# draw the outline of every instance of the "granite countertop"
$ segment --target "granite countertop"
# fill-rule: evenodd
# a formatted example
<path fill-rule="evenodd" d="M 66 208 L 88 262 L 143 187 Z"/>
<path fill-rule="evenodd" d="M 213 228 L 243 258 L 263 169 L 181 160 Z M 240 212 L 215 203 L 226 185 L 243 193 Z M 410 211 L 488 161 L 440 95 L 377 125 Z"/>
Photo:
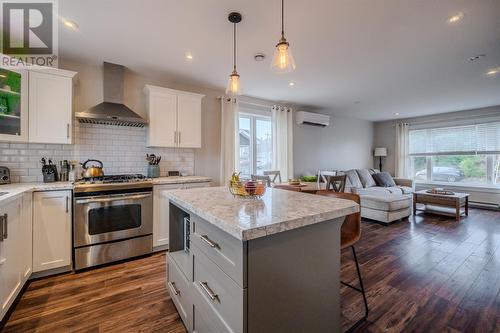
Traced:
<path fill-rule="evenodd" d="M 278 189 L 268 188 L 264 196 L 260 199 L 235 198 L 229 191 L 227 187 L 211 187 L 182 190 L 174 190 L 168 193 L 171 201 L 195 214 L 239 240 L 245 241 L 313 224 L 359 212 L 359 205 L 352 201 Z"/>
<path fill-rule="evenodd" d="M 7 192 L 7 194 L 0 196 L 0 203 L 9 199 L 17 196 L 26 192 L 42 191 L 63 190 L 72 190 L 74 185 L 70 182 L 55 182 L 53 183 L 16 183 L 12 184 L 0 185 L 0 192 Z"/>
<path fill-rule="evenodd" d="M 211 178 L 202 176 L 171 176 L 169 177 L 164 177 L 154 178 L 152 179 L 153 185 L 171 184 L 184 183 L 190 183 L 207 182 L 211 182 L 212 180 Z"/>
<path fill-rule="evenodd" d="M 2 185 L 0 185 L 0 193 L 5 192 L 8 194 L 0 195 L 0 203 L 26 192 L 42 191 L 65 190 L 72 190 L 74 186 L 72 182 L 55 182 L 53 183 L 17 183 Z M 172 184 L 195 183 L 212 181 L 212 179 L 208 177 L 196 176 L 188 176 L 182 177 L 166 177 L 154 178 L 152 181 L 153 185 Z"/>

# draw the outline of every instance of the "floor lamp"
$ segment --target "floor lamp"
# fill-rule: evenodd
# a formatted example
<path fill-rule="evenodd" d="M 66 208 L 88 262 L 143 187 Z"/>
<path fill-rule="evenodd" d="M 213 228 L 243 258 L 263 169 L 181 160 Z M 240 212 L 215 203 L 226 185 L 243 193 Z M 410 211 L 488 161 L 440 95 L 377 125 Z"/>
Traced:
<path fill-rule="evenodd" d="M 379 148 L 375 148 L 374 155 L 375 157 L 379 157 L 379 170 L 382 171 L 382 158 L 387 156 L 387 148 L 383 147 L 377 147 Z"/>

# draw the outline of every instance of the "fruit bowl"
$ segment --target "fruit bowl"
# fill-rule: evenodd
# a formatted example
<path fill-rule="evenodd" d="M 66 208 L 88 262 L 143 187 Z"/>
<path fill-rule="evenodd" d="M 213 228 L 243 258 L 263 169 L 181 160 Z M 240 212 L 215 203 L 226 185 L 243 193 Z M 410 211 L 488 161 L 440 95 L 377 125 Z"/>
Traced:
<path fill-rule="evenodd" d="M 266 189 L 266 183 L 263 181 L 256 181 L 252 180 L 244 181 L 239 181 L 231 180 L 229 183 L 229 189 L 231 193 L 234 197 L 251 198 L 258 198 L 262 197 L 265 193 Z"/>

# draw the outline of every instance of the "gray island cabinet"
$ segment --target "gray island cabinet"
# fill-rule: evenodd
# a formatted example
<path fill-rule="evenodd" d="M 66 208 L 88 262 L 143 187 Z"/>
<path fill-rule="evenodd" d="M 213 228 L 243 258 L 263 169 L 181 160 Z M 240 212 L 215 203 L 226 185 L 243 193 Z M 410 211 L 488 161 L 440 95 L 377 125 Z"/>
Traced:
<path fill-rule="evenodd" d="M 181 318 L 189 332 L 205 333 L 244 332 L 252 333 L 279 332 L 340 332 L 340 228 L 345 216 L 359 211 L 359 205 L 350 201 L 270 188 L 262 198 L 257 200 L 234 198 L 225 187 L 212 187 L 169 192 L 170 208 L 169 233 L 169 252 L 167 256 L 167 287 Z"/>

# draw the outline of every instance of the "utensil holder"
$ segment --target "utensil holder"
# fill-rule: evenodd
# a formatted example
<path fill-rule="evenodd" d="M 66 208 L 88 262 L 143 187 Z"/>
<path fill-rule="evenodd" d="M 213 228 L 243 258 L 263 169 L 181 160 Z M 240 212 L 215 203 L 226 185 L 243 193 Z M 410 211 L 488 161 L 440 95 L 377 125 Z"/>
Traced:
<path fill-rule="evenodd" d="M 160 177 L 160 170 L 159 165 L 148 165 L 147 173 L 147 177 L 150 178 L 156 178 Z"/>

